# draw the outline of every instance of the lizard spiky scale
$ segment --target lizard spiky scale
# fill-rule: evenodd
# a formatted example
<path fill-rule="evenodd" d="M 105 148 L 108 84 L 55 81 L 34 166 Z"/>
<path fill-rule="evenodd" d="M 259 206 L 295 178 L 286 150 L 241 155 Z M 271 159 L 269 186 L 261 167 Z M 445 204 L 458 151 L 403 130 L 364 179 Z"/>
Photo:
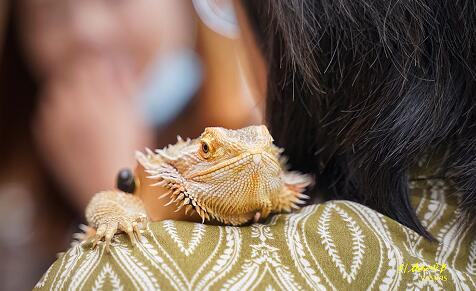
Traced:
<path fill-rule="evenodd" d="M 136 152 L 136 160 L 143 167 L 155 188 L 168 190 L 158 198 L 170 200 L 165 205 L 175 204 L 178 211 L 198 214 L 203 222 L 212 219 L 225 224 L 238 225 L 261 218 L 266 218 L 270 213 L 288 211 L 298 208 L 308 196 L 302 193 L 312 182 L 311 177 L 295 172 L 288 172 L 286 168 L 286 159 L 282 155 L 283 150 L 275 146 L 272 138 L 265 126 L 252 126 L 232 131 L 217 127 L 206 128 L 200 137 L 192 139 L 177 138 L 177 143 L 155 151 L 147 149 L 145 153 Z M 102 192 L 97 194 L 91 201 L 85 214 L 90 225 L 98 230 L 95 240 L 104 235 L 108 245 L 111 238 L 110 232 L 124 231 L 131 235 L 130 227 L 139 213 L 142 218 L 146 213 L 138 197 L 117 191 L 107 191 L 107 195 Z M 112 222 L 121 221 L 111 230 L 108 226 Z"/>

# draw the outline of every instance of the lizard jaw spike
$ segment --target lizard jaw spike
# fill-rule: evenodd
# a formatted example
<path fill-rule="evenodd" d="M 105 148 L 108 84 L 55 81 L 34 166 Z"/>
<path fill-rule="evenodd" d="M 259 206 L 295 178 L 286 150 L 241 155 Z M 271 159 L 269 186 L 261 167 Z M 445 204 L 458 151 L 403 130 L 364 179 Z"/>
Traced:
<path fill-rule="evenodd" d="M 205 221 L 205 218 L 204 211 L 201 210 L 199 206 L 195 206 L 195 210 L 202 219 L 202 223 L 206 222 Z"/>
<path fill-rule="evenodd" d="M 298 193 L 296 196 L 302 199 L 308 199 L 311 197 L 305 194 L 299 193 Z"/>
<path fill-rule="evenodd" d="M 183 199 L 184 196 L 183 193 L 180 188 L 178 188 L 173 191 L 173 195 L 175 196 L 177 195 L 181 197 L 180 199 Z M 180 195 L 181 194 L 183 195 Z"/>
<path fill-rule="evenodd" d="M 179 193 L 177 197 L 179 201 L 180 200 L 183 200 L 185 196 L 184 193 L 183 193 L 179 191 L 178 193 Z M 174 194 L 175 196 L 175 192 L 174 190 Z"/>
<path fill-rule="evenodd" d="M 182 203 L 184 206 L 188 205 L 192 205 L 190 203 L 186 203 L 185 200 L 182 200 Z"/>
<path fill-rule="evenodd" d="M 153 156 L 154 154 L 154 152 L 149 148 L 145 148 L 145 150 L 148 156 Z"/>
<path fill-rule="evenodd" d="M 155 174 L 155 172 L 151 173 L 148 173 L 152 175 L 147 176 L 147 178 L 152 179 L 158 179 L 162 177 L 158 174 Z"/>
<path fill-rule="evenodd" d="M 168 183 L 166 180 L 162 180 L 156 183 L 150 185 L 152 186 L 165 187 Z"/>
<path fill-rule="evenodd" d="M 188 204 L 187 206 L 186 204 L 185 213 L 185 214 L 189 214 L 187 213 L 194 207 L 192 205 Z"/>
<path fill-rule="evenodd" d="M 172 198 L 168 203 L 164 204 L 164 206 L 168 206 L 175 202 Z"/>
<path fill-rule="evenodd" d="M 302 204 L 301 205 L 306 204 L 306 202 L 307 201 L 299 200 L 294 203 L 298 204 Z"/>
<path fill-rule="evenodd" d="M 177 212 L 181 210 L 184 205 L 185 204 L 180 204 L 174 212 Z"/>
<path fill-rule="evenodd" d="M 205 220 L 205 215 L 204 217 L 203 212 L 199 212 L 197 211 L 202 220 L 202 224 L 204 224 Z"/>
<path fill-rule="evenodd" d="M 166 192 L 165 193 L 158 197 L 158 199 L 162 199 L 170 195 L 172 191 L 170 190 Z"/>
<path fill-rule="evenodd" d="M 293 209 L 297 209 L 296 210 L 300 208 L 299 206 L 293 203 L 292 205 L 291 203 L 291 208 Z"/>

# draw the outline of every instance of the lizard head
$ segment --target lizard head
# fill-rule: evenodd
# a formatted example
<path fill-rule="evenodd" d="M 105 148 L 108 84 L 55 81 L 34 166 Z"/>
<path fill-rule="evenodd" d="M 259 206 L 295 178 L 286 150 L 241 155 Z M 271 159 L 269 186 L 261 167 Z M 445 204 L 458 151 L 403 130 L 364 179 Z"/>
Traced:
<path fill-rule="evenodd" d="M 221 222 L 232 224 L 241 224 L 248 221 L 258 212 L 270 207 L 272 197 L 283 187 L 282 166 L 280 159 L 280 149 L 273 144 L 273 139 L 265 126 L 251 126 L 240 129 L 233 130 L 217 127 L 208 127 L 198 138 L 185 141 L 181 139 L 175 144 L 145 156 L 139 153 L 138 160 L 150 175 L 150 179 L 158 179 L 157 185 L 169 188 L 171 192 L 163 197 L 168 197 L 180 207 L 185 206 L 196 211 L 204 219 L 213 218 Z"/>
<path fill-rule="evenodd" d="M 257 171 L 266 167 L 270 172 L 274 171 L 276 175 L 280 169 L 277 157 L 277 149 L 273 144 L 273 139 L 265 126 L 250 126 L 236 130 L 231 130 L 219 127 L 210 127 L 206 128 L 198 140 L 198 147 L 197 151 L 199 159 L 195 165 L 189 168 L 189 175 L 191 178 L 214 173 L 216 174 L 229 172 L 229 176 L 239 174 L 243 169 Z"/>
<path fill-rule="evenodd" d="M 181 173 L 185 180 L 186 188 L 190 197 L 214 218 L 222 222 L 234 224 L 240 224 L 249 220 L 258 211 L 266 207 L 270 203 L 271 193 L 278 191 L 282 186 L 281 174 L 282 170 L 279 160 L 279 149 L 273 145 L 273 139 L 265 126 L 251 126 L 242 129 L 232 130 L 216 127 L 207 127 L 196 141 L 196 156 L 186 169 L 182 169 Z"/>

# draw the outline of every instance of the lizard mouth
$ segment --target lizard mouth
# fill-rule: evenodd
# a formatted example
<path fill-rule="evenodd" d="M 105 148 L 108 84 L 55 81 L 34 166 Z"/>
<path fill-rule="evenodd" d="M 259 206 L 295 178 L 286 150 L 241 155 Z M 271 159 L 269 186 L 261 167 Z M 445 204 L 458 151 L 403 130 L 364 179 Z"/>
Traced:
<path fill-rule="evenodd" d="M 244 153 L 232 158 L 212 166 L 205 170 L 193 173 L 186 178 L 188 179 L 197 180 L 201 180 L 202 178 L 206 178 L 210 175 L 217 172 L 233 171 L 250 163 L 254 163 L 257 165 L 262 164 L 267 166 L 272 170 L 276 171 L 276 175 L 280 169 L 280 165 L 272 155 L 264 151 L 258 151 L 256 152 L 250 152 Z"/>

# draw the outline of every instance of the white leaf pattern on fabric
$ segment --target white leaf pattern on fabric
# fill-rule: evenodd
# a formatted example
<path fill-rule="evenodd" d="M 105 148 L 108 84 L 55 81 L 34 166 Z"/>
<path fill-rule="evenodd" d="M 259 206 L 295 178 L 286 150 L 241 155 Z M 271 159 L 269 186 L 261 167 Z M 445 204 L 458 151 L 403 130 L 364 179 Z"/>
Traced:
<path fill-rule="evenodd" d="M 124 290 L 124 288 L 121 283 L 119 278 L 116 273 L 112 270 L 112 268 L 110 264 L 105 264 L 105 265 L 102 270 L 99 274 L 96 280 L 92 289 L 94 291 L 103 290 L 106 279 L 109 279 L 110 282 L 112 287 L 114 291 L 120 291 Z"/>
<path fill-rule="evenodd" d="M 178 236 L 176 227 L 174 221 L 170 220 L 166 220 L 164 223 L 164 227 L 167 232 L 177 245 L 183 254 L 187 256 L 192 255 L 196 248 L 203 238 L 205 233 L 205 228 L 203 224 L 195 224 L 190 241 L 186 248 L 183 239 Z"/>
<path fill-rule="evenodd" d="M 324 211 L 319 222 L 318 232 L 322 240 L 321 242 L 345 280 L 349 283 L 356 279 L 356 276 L 361 266 L 363 256 L 365 253 L 364 236 L 361 229 L 353 219 L 344 211 L 333 203 L 329 203 L 324 210 Z M 332 211 L 338 214 L 343 221 L 346 222 L 347 227 L 351 235 L 352 243 L 352 251 L 353 259 L 350 268 L 345 267 L 340 256 L 337 251 L 332 235 L 329 229 L 329 224 Z M 346 270 L 350 269 L 350 272 Z"/>

